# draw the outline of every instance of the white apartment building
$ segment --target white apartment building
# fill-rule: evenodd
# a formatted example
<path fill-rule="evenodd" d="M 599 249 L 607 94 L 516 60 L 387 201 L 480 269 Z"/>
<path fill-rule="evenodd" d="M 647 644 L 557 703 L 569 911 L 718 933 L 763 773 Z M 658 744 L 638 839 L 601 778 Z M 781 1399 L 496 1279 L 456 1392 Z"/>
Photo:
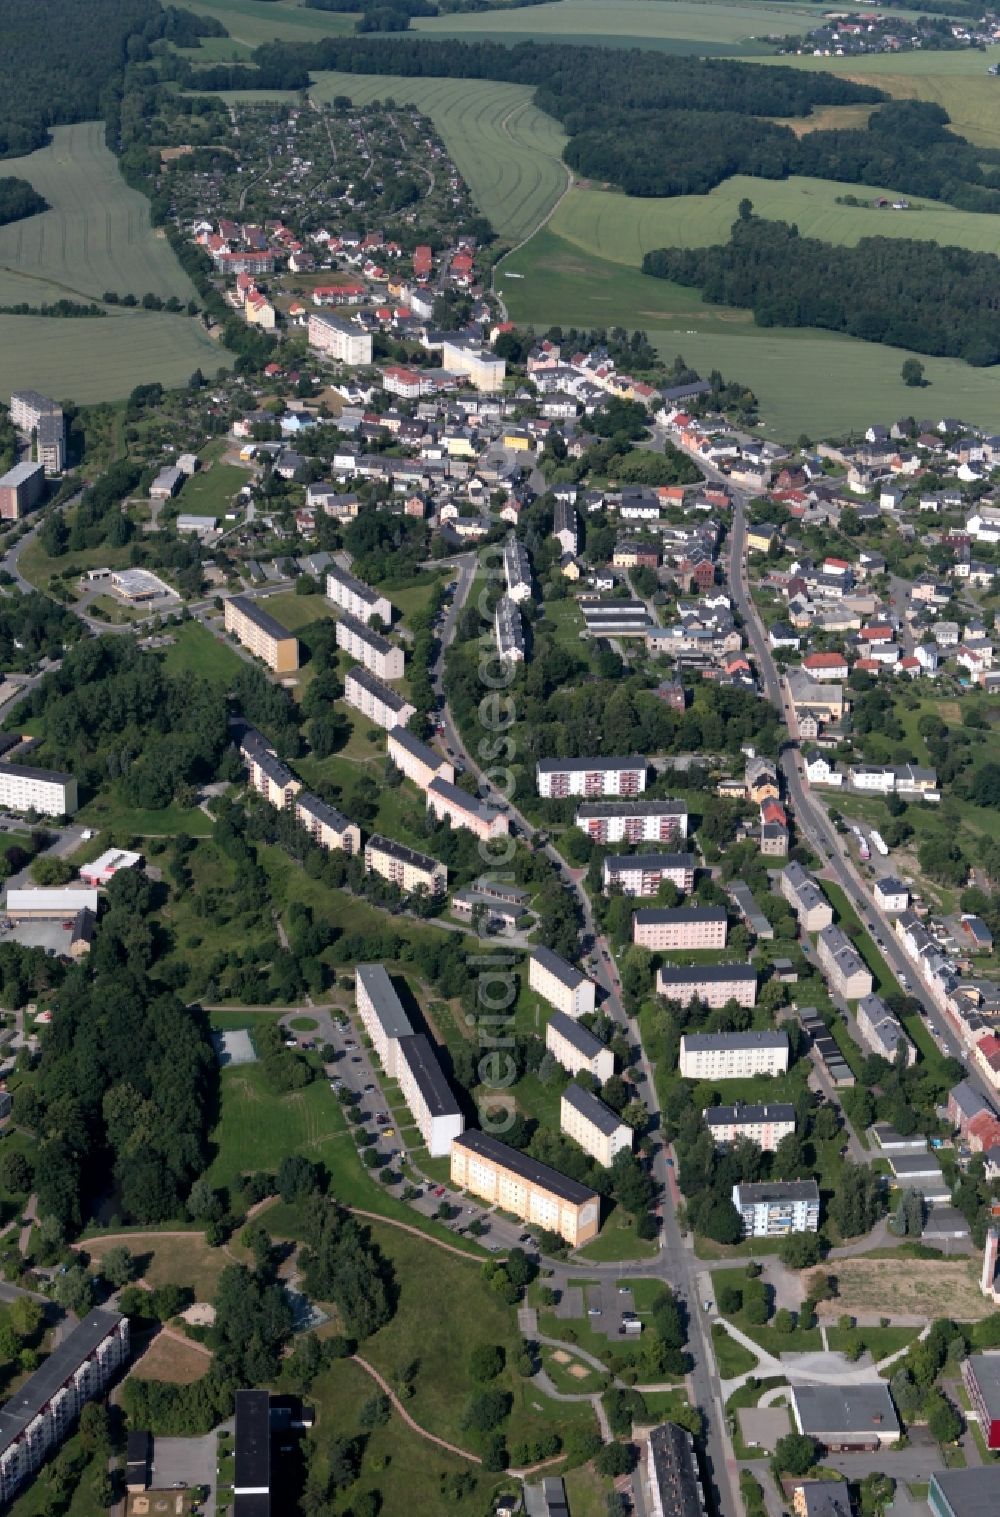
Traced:
<path fill-rule="evenodd" d="M 617 1154 L 625 1150 L 632 1151 L 634 1131 L 609 1107 L 591 1092 L 572 1082 L 562 1093 L 560 1107 L 560 1129 L 605 1168 L 609 1168 Z"/>
<path fill-rule="evenodd" d="M 303 787 L 291 770 L 280 760 L 259 732 L 249 728 L 241 742 L 241 753 L 247 766 L 250 783 L 253 789 L 275 808 L 281 810 L 292 808 L 296 797 Z"/>
<path fill-rule="evenodd" d="M 695 855 L 688 853 L 665 853 L 610 856 L 603 860 L 603 893 L 608 894 L 618 888 L 626 895 L 640 897 L 655 896 L 662 881 L 670 881 L 679 891 L 688 892 L 694 887 Z"/>
<path fill-rule="evenodd" d="M 548 1166 L 480 1131 L 470 1130 L 453 1140 L 451 1150 L 451 1183 L 513 1214 L 528 1224 L 558 1233 L 573 1247 L 580 1246 L 597 1236 L 600 1222 L 600 1200 L 596 1193 Z"/>
<path fill-rule="evenodd" d="M 399 1079 L 398 1051 L 400 1043 L 414 1036 L 414 1029 L 391 982 L 388 972 L 382 964 L 357 964 L 355 971 L 355 1003 L 365 1031 L 372 1042 L 382 1068 L 388 1078 Z"/>
<path fill-rule="evenodd" d="M 0 1501 L 6 1506 L 51 1453 L 69 1436 L 86 1403 L 104 1394 L 128 1359 L 130 1339 L 129 1320 L 115 1311 L 96 1307 L 52 1349 L 42 1364 L 6 1403 L 0 1416 Z"/>
<path fill-rule="evenodd" d="M 515 663 L 525 662 L 525 642 L 521 616 L 516 603 L 509 595 L 504 595 L 498 601 L 495 609 L 494 626 L 498 657 L 502 662 Z"/>
<path fill-rule="evenodd" d="M 468 378 L 475 389 L 485 393 L 499 393 L 503 388 L 506 370 L 505 360 L 482 348 L 460 341 L 444 340 L 441 349 L 441 361 L 443 370 Z"/>
<path fill-rule="evenodd" d="M 328 851 L 342 851 L 352 856 L 358 855 L 361 847 L 361 829 L 335 808 L 330 806 L 311 793 L 301 792 L 295 797 L 295 813 L 297 821 L 312 837 L 317 844 Z"/>
<path fill-rule="evenodd" d="M 373 343 L 372 336 L 353 324 L 328 315 L 313 312 L 309 314 L 308 329 L 308 343 L 315 351 L 348 365 L 357 366 L 370 365 L 372 361 Z"/>
<path fill-rule="evenodd" d="M 748 1237 L 778 1237 L 795 1232 L 814 1232 L 818 1231 L 820 1200 L 818 1186 L 815 1180 L 789 1182 L 745 1183 L 733 1186 L 732 1200 L 743 1221 L 744 1235 Z"/>
<path fill-rule="evenodd" d="M 389 731 L 395 728 L 405 726 L 417 709 L 395 690 L 365 668 L 354 666 L 345 677 L 344 697 L 347 703 L 363 713 L 365 717 Z"/>
<path fill-rule="evenodd" d="M 447 819 L 452 827 L 467 829 L 480 839 L 484 840 L 507 835 L 509 831 L 509 821 L 504 813 L 487 805 L 456 785 L 441 778 L 435 778 L 430 784 L 426 793 L 426 806 L 438 820 Z"/>
<path fill-rule="evenodd" d="M 614 1074 L 614 1056 L 611 1050 L 583 1026 L 561 1011 L 554 1011 L 546 1027 L 545 1045 L 561 1066 L 574 1076 L 586 1069 L 602 1084 Z"/>
<path fill-rule="evenodd" d="M 727 915 L 725 909 L 688 907 L 641 910 L 633 914 L 633 943 L 655 951 L 710 949 L 724 947 L 727 939 Z"/>
<path fill-rule="evenodd" d="M 439 778 L 451 783 L 455 780 L 454 766 L 430 747 L 404 728 L 397 727 L 389 730 L 387 740 L 387 753 L 396 768 L 422 790 L 426 791 L 433 780 Z"/>
<path fill-rule="evenodd" d="M 781 872 L 779 879 L 781 894 L 795 912 L 801 932 L 816 933 L 830 926 L 833 919 L 832 907 L 816 881 L 799 863 L 792 861 Z"/>
<path fill-rule="evenodd" d="M 872 976 L 860 955 L 839 927 L 831 925 L 823 929 L 817 936 L 816 947 L 818 961 L 833 990 L 847 1000 L 854 1000 L 870 995 L 873 987 Z"/>
<path fill-rule="evenodd" d="M 393 607 L 387 597 L 335 565 L 330 565 L 327 570 L 326 581 L 326 598 L 340 609 L 367 624 L 377 615 L 387 628 L 392 623 Z"/>
<path fill-rule="evenodd" d="M 421 1033 L 401 1039 L 397 1046 L 397 1076 L 403 1096 L 431 1156 L 444 1157 L 450 1153 L 453 1140 L 464 1130 L 464 1118 L 439 1064 L 431 1043 L 425 1035 Z"/>
<path fill-rule="evenodd" d="M 889 913 L 897 913 L 905 911 L 909 905 L 909 888 L 894 876 L 887 876 L 875 882 L 873 893 L 877 905 L 883 910 Z"/>
<path fill-rule="evenodd" d="M 756 1004 L 757 976 L 752 964 L 727 963 L 718 965 L 705 965 L 689 967 L 667 966 L 660 969 L 657 976 L 657 993 L 668 999 L 686 1004 L 695 998 L 714 1009 L 724 1007 L 729 1000 L 735 1000 L 739 1005 L 751 1007 Z"/>
<path fill-rule="evenodd" d="M 504 543 L 503 558 L 507 595 L 515 604 L 531 599 L 532 594 L 530 561 L 526 549 L 513 533 L 510 533 Z"/>
<path fill-rule="evenodd" d="M 402 647 L 394 644 L 348 613 L 342 612 L 337 620 L 336 629 L 337 647 L 347 652 L 380 680 L 402 679 L 404 671 L 404 653 Z"/>
<path fill-rule="evenodd" d="M 796 1113 L 793 1103 L 742 1104 L 712 1106 L 703 1111 L 703 1117 L 716 1145 L 731 1144 L 741 1139 L 754 1142 L 764 1151 L 773 1152 L 781 1139 L 794 1133 L 796 1126 Z"/>
<path fill-rule="evenodd" d="M 67 816 L 75 813 L 78 807 L 77 781 L 73 776 L 66 773 L 10 763 L 0 764 L 0 807 L 19 812 L 31 811 L 50 816 Z"/>
<path fill-rule="evenodd" d="M 760 1074 L 775 1075 L 786 1073 L 789 1065 L 789 1044 L 787 1034 L 779 1031 L 747 1031 L 739 1032 L 684 1034 L 680 1040 L 679 1072 L 684 1079 L 709 1080 L 752 1077 Z"/>
<path fill-rule="evenodd" d="M 298 639 L 273 617 L 245 596 L 231 596 L 224 601 L 224 623 L 226 632 L 231 634 L 254 655 L 260 658 L 275 672 L 280 674 L 295 672 L 299 666 Z"/>
<path fill-rule="evenodd" d="M 686 839 L 688 835 L 688 810 L 685 802 L 678 800 L 657 800 L 637 802 L 588 802 L 578 806 L 574 820 L 576 826 L 594 841 L 603 844 L 655 842 L 666 843 Z"/>
<path fill-rule="evenodd" d="M 424 888 L 431 896 L 441 894 L 447 889 L 447 868 L 441 862 L 375 833 L 365 846 L 364 856 L 366 873 L 375 873 L 395 884 L 405 894 Z"/>
<path fill-rule="evenodd" d="M 570 758 L 541 760 L 536 764 L 537 793 L 544 798 L 561 798 L 571 796 L 596 797 L 610 796 L 633 797 L 645 791 L 648 760 L 644 757 L 635 755 L 627 758 Z"/>
<path fill-rule="evenodd" d="M 578 969 L 552 950 L 539 945 L 531 950 L 529 957 L 529 987 L 540 995 L 554 1007 L 568 1016 L 575 1018 L 595 1010 L 596 984 Z"/>
<path fill-rule="evenodd" d="M 579 550 L 579 525 L 575 507 L 569 500 L 557 499 L 554 508 L 553 535 L 558 542 L 563 554 L 575 556 Z"/>
<path fill-rule="evenodd" d="M 917 1058 L 917 1049 L 907 1035 L 897 1017 L 877 994 L 867 994 L 858 1001 L 856 1015 L 858 1030 L 865 1045 L 871 1052 L 894 1064 L 901 1048 L 906 1066 L 914 1064 Z"/>

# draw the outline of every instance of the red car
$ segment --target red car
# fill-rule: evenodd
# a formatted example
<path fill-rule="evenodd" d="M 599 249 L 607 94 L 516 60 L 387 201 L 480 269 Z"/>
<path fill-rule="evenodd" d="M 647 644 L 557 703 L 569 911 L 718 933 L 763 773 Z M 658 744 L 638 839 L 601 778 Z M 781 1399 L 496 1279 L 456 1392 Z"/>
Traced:
<path fill-rule="evenodd" d="M 433 1193 L 436 1197 L 441 1198 L 445 1193 L 445 1187 L 442 1186 L 435 1189 Z"/>

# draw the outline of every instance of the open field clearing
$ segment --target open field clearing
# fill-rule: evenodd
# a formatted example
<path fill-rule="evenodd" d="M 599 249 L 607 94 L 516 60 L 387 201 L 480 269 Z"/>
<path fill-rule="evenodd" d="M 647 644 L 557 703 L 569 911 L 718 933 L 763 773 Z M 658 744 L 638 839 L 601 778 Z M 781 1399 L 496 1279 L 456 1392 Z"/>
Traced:
<path fill-rule="evenodd" d="M 695 247 L 727 242 L 742 198 L 752 199 L 755 213 L 768 219 L 796 223 L 802 236 L 837 244 L 854 245 L 863 238 L 876 236 L 929 240 L 995 254 L 1000 252 L 1000 217 L 959 211 L 942 203 L 911 198 L 915 208 L 905 212 L 837 204 L 837 197 L 852 195 L 871 203 L 878 195 L 890 199 L 903 198 L 891 190 L 805 177 L 772 180 L 740 175 L 729 179 L 706 195 L 643 199 L 606 191 L 574 188 L 560 203 L 550 223 L 553 232 L 587 252 L 611 261 L 640 267 L 644 252 L 667 246 Z"/>
<path fill-rule="evenodd" d="M 251 49 L 276 39 L 306 42 L 329 35 L 350 33 L 355 31 L 358 15 L 308 9 L 291 0 L 280 0 L 276 3 L 269 3 L 265 0 L 193 0 L 188 8 L 197 13 L 215 18 L 224 25 L 234 41 Z M 233 47 L 224 39 L 203 39 L 209 45 L 189 54 L 194 60 L 200 55 L 205 62 L 231 57 Z"/>
<path fill-rule="evenodd" d="M 555 0 L 555 3 L 517 9 L 414 19 L 413 29 L 430 35 L 464 37 L 494 37 L 500 40 L 534 38 L 539 40 L 644 45 L 677 41 L 710 44 L 738 44 L 752 38 L 803 33 L 821 22 L 816 11 L 801 5 L 692 3 L 686 0 L 618 0 L 610 7 L 605 0 Z"/>
<path fill-rule="evenodd" d="M 862 1257 L 833 1261 L 839 1286 L 834 1315 L 886 1311 L 886 1276 L 891 1273 L 893 1314 L 904 1316 L 919 1316 L 927 1320 L 945 1315 L 957 1321 L 976 1321 L 990 1314 L 992 1307 L 981 1294 L 978 1283 L 979 1268 L 976 1260 L 934 1261 L 899 1259 L 866 1259 Z"/>
<path fill-rule="evenodd" d="M 107 1252 L 123 1243 L 130 1249 L 139 1267 L 139 1278 L 154 1289 L 169 1282 L 193 1289 L 197 1301 L 210 1301 L 215 1293 L 219 1278 L 224 1268 L 233 1261 L 221 1249 L 209 1247 L 202 1233 L 196 1231 L 180 1235 L 137 1231 L 122 1235 L 116 1234 L 88 1239 L 84 1247 L 98 1265 Z"/>
<path fill-rule="evenodd" d="M 140 296 L 146 292 L 187 301 L 196 294 L 164 237 L 151 228 L 148 201 L 125 183 L 105 142 L 103 123 L 89 122 L 54 128 L 51 145 L 22 158 L 6 160 L 3 172 L 27 179 L 47 201 L 52 209 L 0 229 L 0 304 L 41 303 L 62 298 L 99 298 L 106 291 Z"/>
<path fill-rule="evenodd" d="M 179 1337 L 169 1336 L 161 1332 L 153 1341 L 149 1348 L 133 1368 L 140 1378 L 176 1384 L 190 1384 L 200 1379 L 208 1372 L 212 1361 L 211 1356 L 192 1342 L 182 1341 Z"/>
<path fill-rule="evenodd" d="M 835 435 L 882 417 L 907 414 L 913 407 L 913 392 L 903 385 L 899 371 L 908 351 L 817 330 L 755 327 L 751 312 L 703 304 L 699 292 L 641 274 L 637 269 L 594 256 L 564 240 L 547 226 L 500 266 L 496 280 L 513 320 L 543 329 L 551 325 L 609 326 L 616 323 L 645 330 L 668 360 L 679 354 L 706 375 L 714 368 L 749 385 L 757 394 L 768 434 L 792 441 L 804 432 L 812 436 Z M 991 426 L 1000 408 L 1000 368 L 972 368 L 958 360 L 917 356 L 926 368 L 925 407 Z M 511 280 L 508 269 L 525 277 Z"/>
<path fill-rule="evenodd" d="M 358 106 L 391 96 L 396 102 L 414 105 L 432 121 L 482 213 L 487 216 L 499 236 L 515 243 L 529 235 L 548 213 L 567 184 L 568 172 L 560 159 L 566 136 L 556 121 L 533 106 L 531 87 L 478 80 L 432 79 L 321 73 L 311 94 L 323 102 L 345 94 Z"/>
<path fill-rule="evenodd" d="M 211 339 L 197 319 L 157 312 L 116 312 L 103 319 L 63 319 L 40 317 L 0 316 L 0 393 L 7 394 L 18 388 L 35 388 L 46 394 L 87 403 L 124 398 L 138 384 L 158 380 L 166 386 L 183 386 L 197 367 L 212 376 L 220 365 L 229 367 L 230 353 Z"/>

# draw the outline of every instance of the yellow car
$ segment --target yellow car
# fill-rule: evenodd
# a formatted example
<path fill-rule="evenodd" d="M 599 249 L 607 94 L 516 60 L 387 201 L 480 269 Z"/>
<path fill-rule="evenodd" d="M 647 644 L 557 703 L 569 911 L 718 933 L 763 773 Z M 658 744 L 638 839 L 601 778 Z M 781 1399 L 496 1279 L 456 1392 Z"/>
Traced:
<path fill-rule="evenodd" d="M 381 1137 L 388 1139 L 394 1139 L 396 1135 L 394 1128 L 386 1128 L 381 1131 Z"/>

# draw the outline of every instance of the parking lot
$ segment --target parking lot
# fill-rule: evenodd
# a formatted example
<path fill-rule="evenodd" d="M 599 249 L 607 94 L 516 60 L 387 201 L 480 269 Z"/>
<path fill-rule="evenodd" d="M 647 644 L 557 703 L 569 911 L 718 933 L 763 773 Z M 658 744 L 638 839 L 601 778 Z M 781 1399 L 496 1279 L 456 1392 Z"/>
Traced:
<path fill-rule="evenodd" d="M 155 1490 L 169 1490 L 177 1488 L 191 1489 L 198 1486 L 207 1486 L 211 1492 L 204 1506 L 209 1511 L 213 1510 L 216 1469 L 216 1437 L 214 1432 L 202 1437 L 154 1437 L 151 1488 Z"/>

